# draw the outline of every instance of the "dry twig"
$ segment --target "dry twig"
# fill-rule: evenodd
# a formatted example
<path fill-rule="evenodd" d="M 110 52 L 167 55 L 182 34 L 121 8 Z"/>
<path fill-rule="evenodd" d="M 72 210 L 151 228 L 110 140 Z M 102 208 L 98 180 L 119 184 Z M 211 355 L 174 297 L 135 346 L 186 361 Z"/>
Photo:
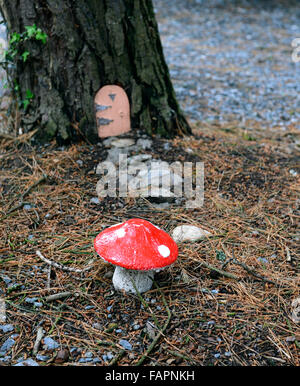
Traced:
<path fill-rule="evenodd" d="M 32 355 L 36 355 L 39 349 L 40 343 L 44 335 L 43 328 L 41 325 L 37 330 L 37 334 L 33 349 L 32 353 L 34 354 Z"/>
<path fill-rule="evenodd" d="M 92 266 L 81 269 L 70 267 L 66 267 L 58 263 L 48 259 L 42 255 L 42 254 L 38 249 L 35 254 L 42 260 L 52 267 L 54 267 L 63 271 L 75 273 L 79 273 L 81 274 L 88 271 L 92 268 Z"/>

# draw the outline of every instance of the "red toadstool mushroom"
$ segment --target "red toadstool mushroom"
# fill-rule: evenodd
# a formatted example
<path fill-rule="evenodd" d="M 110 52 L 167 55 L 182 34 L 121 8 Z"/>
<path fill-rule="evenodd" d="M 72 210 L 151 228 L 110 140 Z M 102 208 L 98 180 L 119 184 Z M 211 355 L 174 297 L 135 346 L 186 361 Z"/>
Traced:
<path fill-rule="evenodd" d="M 146 220 L 140 219 L 131 219 L 123 223 L 117 224 L 106 229 L 97 235 L 94 242 L 95 249 L 101 258 L 110 263 L 116 266 L 113 278 L 113 283 L 116 290 L 124 290 L 127 292 L 136 293 L 136 289 L 141 293 L 151 289 L 155 271 L 162 269 L 176 261 L 178 254 L 178 247 L 174 240 L 165 232 Z"/>

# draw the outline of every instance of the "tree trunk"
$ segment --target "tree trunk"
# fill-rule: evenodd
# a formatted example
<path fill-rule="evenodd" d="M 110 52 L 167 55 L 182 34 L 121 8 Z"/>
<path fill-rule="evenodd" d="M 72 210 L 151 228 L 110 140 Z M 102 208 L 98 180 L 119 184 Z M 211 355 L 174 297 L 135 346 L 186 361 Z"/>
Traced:
<path fill-rule="evenodd" d="M 23 33 L 27 26 L 35 25 L 48 35 L 45 45 L 40 40 L 28 39 L 19 46 L 20 53 L 29 52 L 26 58 L 19 56 L 15 64 L 8 72 L 19 90 L 20 99 L 29 101 L 28 106 L 20 110 L 21 115 L 20 126 L 26 131 L 38 128 L 37 137 L 39 141 L 48 141 L 56 137 L 59 141 L 72 141 L 84 137 L 92 141 L 97 139 L 97 132 L 94 107 L 94 97 L 101 86 L 113 84 L 123 87 L 127 94 L 131 105 L 131 127 L 144 130 L 149 134 L 159 134 L 166 137 L 183 134 L 190 134 L 191 130 L 178 105 L 164 56 L 151 0 L 0 0 L 0 9 L 7 24 L 10 35 L 14 32 Z"/>

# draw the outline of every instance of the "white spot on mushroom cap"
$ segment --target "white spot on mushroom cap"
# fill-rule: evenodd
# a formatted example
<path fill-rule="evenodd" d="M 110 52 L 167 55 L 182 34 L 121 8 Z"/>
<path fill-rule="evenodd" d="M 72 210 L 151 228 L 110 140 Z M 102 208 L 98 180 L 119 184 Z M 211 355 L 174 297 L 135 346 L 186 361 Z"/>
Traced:
<path fill-rule="evenodd" d="M 124 228 L 120 228 L 116 230 L 115 233 L 116 234 L 118 238 L 120 238 L 124 237 L 126 233 Z"/>
<path fill-rule="evenodd" d="M 167 246 L 163 245 L 159 245 L 158 248 L 158 250 L 162 257 L 167 258 L 170 254 L 170 250 Z"/>

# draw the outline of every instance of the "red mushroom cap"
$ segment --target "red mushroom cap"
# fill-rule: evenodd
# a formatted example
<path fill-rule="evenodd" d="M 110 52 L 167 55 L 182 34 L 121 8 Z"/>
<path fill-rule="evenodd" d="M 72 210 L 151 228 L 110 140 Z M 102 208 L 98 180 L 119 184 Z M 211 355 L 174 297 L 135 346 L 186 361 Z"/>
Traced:
<path fill-rule="evenodd" d="M 148 270 L 162 268 L 171 264 L 177 259 L 178 253 L 178 247 L 174 240 L 164 231 L 155 226 L 151 223 L 142 219 L 131 219 L 126 222 L 109 227 L 97 235 L 94 242 L 94 246 L 97 253 L 106 261 L 124 268 L 134 270 Z"/>

